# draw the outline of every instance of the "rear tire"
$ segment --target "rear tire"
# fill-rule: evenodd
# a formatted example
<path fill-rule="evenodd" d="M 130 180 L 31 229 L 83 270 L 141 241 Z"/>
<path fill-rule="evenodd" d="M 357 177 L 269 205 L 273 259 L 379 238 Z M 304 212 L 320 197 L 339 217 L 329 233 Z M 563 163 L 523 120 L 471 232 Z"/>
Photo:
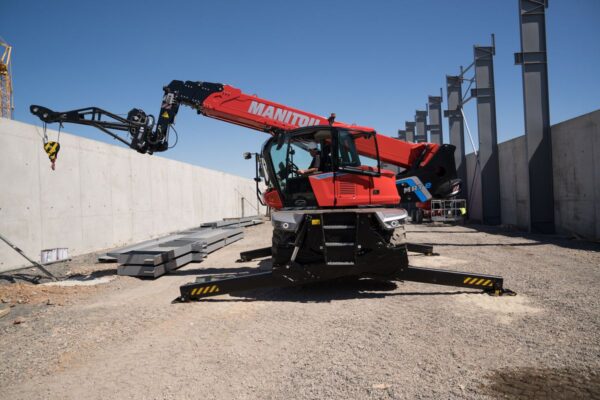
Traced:
<path fill-rule="evenodd" d="M 272 239 L 272 261 L 274 267 L 281 266 L 285 265 L 290 259 L 293 251 L 293 245 L 296 234 L 292 232 L 274 229 Z"/>
<path fill-rule="evenodd" d="M 423 222 L 424 214 L 423 210 L 418 208 L 419 209 L 414 210 L 414 217 L 413 222 L 417 224 L 422 224 Z"/>

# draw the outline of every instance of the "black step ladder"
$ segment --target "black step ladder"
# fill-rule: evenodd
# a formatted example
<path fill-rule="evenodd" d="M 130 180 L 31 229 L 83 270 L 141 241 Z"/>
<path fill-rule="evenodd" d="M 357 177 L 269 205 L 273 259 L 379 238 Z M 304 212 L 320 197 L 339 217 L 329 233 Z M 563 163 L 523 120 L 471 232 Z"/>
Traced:
<path fill-rule="evenodd" d="M 349 266 L 356 265 L 356 254 L 360 247 L 357 243 L 357 237 L 358 215 L 341 213 L 332 213 L 327 215 L 327 221 L 324 214 L 321 215 L 321 220 L 323 243 L 322 247 L 325 263 L 329 266 Z"/>

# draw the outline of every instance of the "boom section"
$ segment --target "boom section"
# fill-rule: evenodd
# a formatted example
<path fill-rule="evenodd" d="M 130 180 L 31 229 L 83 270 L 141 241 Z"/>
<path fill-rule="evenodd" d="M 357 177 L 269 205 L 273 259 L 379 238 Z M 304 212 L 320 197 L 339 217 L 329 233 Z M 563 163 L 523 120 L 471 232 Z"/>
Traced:
<path fill-rule="evenodd" d="M 56 112 L 41 106 L 31 106 L 31 112 L 47 123 L 57 122 L 92 125 L 142 153 L 149 153 L 165 151 L 169 148 L 169 131 L 175 120 L 181 104 L 192 108 L 202 115 L 271 134 L 289 131 L 304 127 L 330 124 L 335 127 L 346 128 L 361 131 L 375 131 L 371 128 L 340 122 L 334 122 L 332 117 L 328 118 L 248 94 L 233 86 L 210 82 L 174 80 L 165 87 L 159 114 L 154 125 L 155 118 L 139 109 L 132 109 L 126 119 L 97 107 L 93 107 L 63 112 Z M 357 138 L 356 146 L 359 154 L 373 158 L 379 157 L 382 162 L 405 168 L 413 168 L 427 163 L 440 147 L 436 144 L 410 143 L 379 134 L 379 149 L 375 148 L 372 141 Z M 129 138 L 123 138 L 113 131 L 124 131 L 129 133 Z"/>
<path fill-rule="evenodd" d="M 269 133 L 280 131 L 288 131 L 308 126 L 325 125 L 329 122 L 328 118 L 264 99 L 254 95 L 245 94 L 241 90 L 228 85 L 221 85 L 222 89 L 207 97 L 197 109 L 203 115 Z M 358 138 L 356 143 L 358 154 L 372 158 L 379 156 L 382 162 L 405 168 L 413 168 L 417 159 L 424 165 L 431 159 L 439 147 L 437 144 L 417 143 L 410 143 L 379 134 L 378 138 L 379 142 L 378 149 L 374 148 L 373 141 Z M 374 128 L 358 126 L 341 122 L 333 122 L 332 126 L 363 131 L 374 131 Z M 183 85 L 191 89 L 200 83 L 187 81 Z M 172 87 L 178 86 L 180 81 L 174 81 L 168 86 Z"/>

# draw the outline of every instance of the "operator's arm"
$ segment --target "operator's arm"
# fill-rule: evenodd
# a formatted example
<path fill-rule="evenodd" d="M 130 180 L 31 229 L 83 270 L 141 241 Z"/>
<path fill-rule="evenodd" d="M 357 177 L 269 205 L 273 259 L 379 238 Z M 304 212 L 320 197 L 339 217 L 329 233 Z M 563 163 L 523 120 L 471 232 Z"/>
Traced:
<path fill-rule="evenodd" d="M 319 170 L 318 168 L 309 168 L 307 169 L 302 169 L 298 170 L 298 174 L 303 175 L 308 175 L 313 174 L 320 171 Z"/>

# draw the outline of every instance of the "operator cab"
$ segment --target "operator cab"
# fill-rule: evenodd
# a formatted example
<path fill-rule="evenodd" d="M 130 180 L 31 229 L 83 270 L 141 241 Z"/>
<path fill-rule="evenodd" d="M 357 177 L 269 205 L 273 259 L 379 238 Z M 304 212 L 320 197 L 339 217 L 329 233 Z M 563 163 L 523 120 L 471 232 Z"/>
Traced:
<path fill-rule="evenodd" d="M 314 126 L 299 129 L 275 136 L 267 141 L 263 148 L 263 158 L 269 179 L 269 185 L 278 192 L 281 207 L 288 208 L 334 207 L 390 204 L 399 202 L 392 173 L 382 175 L 378 157 L 374 159 L 359 156 L 356 149 L 355 140 L 372 141 L 373 148 L 377 148 L 375 131 L 365 131 L 327 126 Z M 382 192 L 381 188 L 389 179 L 392 197 L 380 202 L 385 196 L 374 200 L 373 195 L 377 196 Z"/>

